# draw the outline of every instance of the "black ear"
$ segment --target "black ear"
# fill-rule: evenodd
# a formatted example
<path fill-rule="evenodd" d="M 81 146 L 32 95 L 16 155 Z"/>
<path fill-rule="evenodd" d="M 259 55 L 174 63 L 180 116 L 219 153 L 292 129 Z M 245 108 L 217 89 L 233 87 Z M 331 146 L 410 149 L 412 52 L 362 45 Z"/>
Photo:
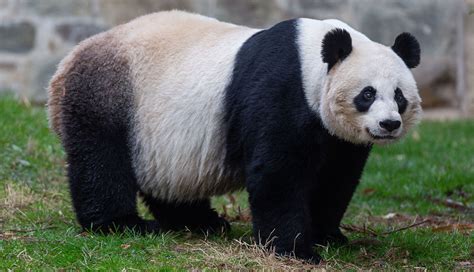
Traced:
<path fill-rule="evenodd" d="M 338 62 L 343 60 L 351 53 L 352 49 L 352 40 L 350 34 L 345 30 L 337 28 L 332 30 L 325 35 L 322 42 L 322 49 L 321 53 L 323 62 L 328 64 L 328 71 Z"/>
<path fill-rule="evenodd" d="M 421 52 L 419 43 L 413 35 L 405 32 L 398 35 L 393 46 L 392 45 L 392 50 L 402 59 L 409 68 L 414 68 L 419 65 L 420 61 L 420 54 Z"/>

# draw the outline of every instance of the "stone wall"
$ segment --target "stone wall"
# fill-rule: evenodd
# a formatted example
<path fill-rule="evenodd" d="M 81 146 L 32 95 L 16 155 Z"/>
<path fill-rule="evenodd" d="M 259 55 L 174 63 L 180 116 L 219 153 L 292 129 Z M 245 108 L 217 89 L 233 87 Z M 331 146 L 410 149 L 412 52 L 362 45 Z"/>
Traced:
<path fill-rule="evenodd" d="M 467 95 L 465 108 L 466 114 L 470 116 L 474 116 L 474 0 L 468 0 L 468 15 L 465 19 L 465 24 L 466 28 L 465 31 L 466 45 L 465 49 L 466 61 L 466 85 Z"/>
<path fill-rule="evenodd" d="M 37 101 L 44 101 L 46 97 L 45 87 L 59 60 L 79 41 L 91 35 L 146 13 L 176 8 L 196 12 L 223 20 L 255 27 L 267 27 L 281 20 L 295 17 L 328 18 L 337 18 L 347 22 L 376 41 L 391 45 L 396 35 L 404 31 L 412 32 L 420 41 L 422 48 L 422 64 L 414 70 L 426 106 L 460 106 L 456 94 L 456 56 L 457 28 L 454 22 L 463 6 L 463 0 L 383 0 L 251 0 L 245 1 L 227 0 L 59 0 L 0 0 L 0 89 L 7 89 Z M 469 36 L 466 40 L 467 48 L 472 45 L 472 24 L 465 29 Z M 471 82 L 470 89 L 470 93 L 474 93 L 474 88 Z M 471 54 L 473 50 L 466 49 L 466 53 Z M 465 22 L 472 22 L 472 18 Z M 472 75 L 472 71 L 465 74 Z"/>

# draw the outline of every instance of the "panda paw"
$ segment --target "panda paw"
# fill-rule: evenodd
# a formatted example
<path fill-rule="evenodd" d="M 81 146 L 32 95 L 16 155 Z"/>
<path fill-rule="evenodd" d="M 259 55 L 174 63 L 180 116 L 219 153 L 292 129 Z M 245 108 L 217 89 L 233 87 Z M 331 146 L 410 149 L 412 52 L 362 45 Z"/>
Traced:
<path fill-rule="evenodd" d="M 215 217 L 211 219 L 197 228 L 205 234 L 223 234 L 229 232 L 231 228 L 230 223 L 225 219 L 221 217 L 216 215 Z"/>
<path fill-rule="evenodd" d="M 304 255 L 296 256 L 297 258 L 302 260 L 308 263 L 316 265 L 320 264 L 322 259 L 320 255 L 316 253 L 311 252 L 309 253 Z"/>
<path fill-rule="evenodd" d="M 321 260 L 322 260 L 321 256 L 317 253 L 310 249 L 307 250 L 294 252 L 294 251 L 290 252 L 276 248 L 275 252 L 278 256 L 285 257 L 292 257 L 303 261 L 312 264 L 316 265 L 320 264 Z"/>
<path fill-rule="evenodd" d="M 155 220 L 143 220 L 143 222 L 137 226 L 137 232 L 141 234 L 144 234 L 157 233 L 161 231 L 159 223 Z"/>
<path fill-rule="evenodd" d="M 317 235 L 314 239 L 314 244 L 319 245 L 327 246 L 328 244 L 336 246 L 340 246 L 348 244 L 349 240 L 339 229 L 336 230 L 330 233 L 323 234 Z"/>

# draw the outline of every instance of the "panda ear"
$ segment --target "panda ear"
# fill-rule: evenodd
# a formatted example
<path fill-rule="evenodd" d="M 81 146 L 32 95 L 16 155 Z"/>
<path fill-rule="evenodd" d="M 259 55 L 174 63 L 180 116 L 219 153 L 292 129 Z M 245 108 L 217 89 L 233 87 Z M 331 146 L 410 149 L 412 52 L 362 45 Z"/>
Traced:
<path fill-rule="evenodd" d="M 421 52 L 419 43 L 413 35 L 405 32 L 400 34 L 396 37 L 394 45 L 392 46 L 392 50 L 404 61 L 408 68 L 414 68 L 419 65 L 420 61 L 420 52 Z"/>
<path fill-rule="evenodd" d="M 322 49 L 321 54 L 323 62 L 328 64 L 328 73 L 331 69 L 337 62 L 342 61 L 351 53 L 352 49 L 352 40 L 350 34 L 344 29 L 337 28 L 332 30 L 325 35 L 322 42 Z"/>

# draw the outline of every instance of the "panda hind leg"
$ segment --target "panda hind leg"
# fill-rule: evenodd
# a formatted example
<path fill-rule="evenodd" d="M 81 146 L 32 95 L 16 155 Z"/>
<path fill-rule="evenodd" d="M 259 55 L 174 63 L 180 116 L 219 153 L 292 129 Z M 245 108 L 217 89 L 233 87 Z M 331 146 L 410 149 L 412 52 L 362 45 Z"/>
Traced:
<path fill-rule="evenodd" d="M 225 233 L 230 230 L 230 225 L 227 220 L 219 216 L 217 212 L 211 207 L 209 199 L 197 200 L 190 202 L 170 202 L 157 199 L 150 195 L 142 193 L 143 200 L 155 218 L 159 223 L 161 228 L 164 230 L 178 231 L 183 230 L 197 231 L 206 234 L 212 234 Z"/>
<path fill-rule="evenodd" d="M 63 140 L 67 154 L 69 183 L 72 200 L 76 216 L 83 229 L 105 234 L 131 230 L 140 234 L 159 232 L 159 227 L 156 221 L 149 221 L 139 218 L 136 205 L 138 188 L 132 166 L 128 148 L 126 142 L 125 134 L 118 131 L 107 132 L 106 130 L 100 130 L 88 131 L 87 127 L 80 125 L 80 120 L 75 120 L 75 133 L 67 133 Z"/>
<path fill-rule="evenodd" d="M 67 155 L 69 184 L 74 208 L 78 221 L 84 229 L 106 233 L 130 229 L 142 233 L 154 232 L 160 229 L 155 221 L 146 221 L 138 216 L 136 205 L 138 188 L 132 165 L 130 146 L 133 110 L 133 87 L 127 58 L 123 56 L 119 46 L 111 36 L 106 37 L 87 42 L 73 54 L 67 68 L 58 70 L 51 83 L 52 95 L 57 97 L 58 102 L 50 104 L 52 110 L 57 112 L 60 137 Z"/>

